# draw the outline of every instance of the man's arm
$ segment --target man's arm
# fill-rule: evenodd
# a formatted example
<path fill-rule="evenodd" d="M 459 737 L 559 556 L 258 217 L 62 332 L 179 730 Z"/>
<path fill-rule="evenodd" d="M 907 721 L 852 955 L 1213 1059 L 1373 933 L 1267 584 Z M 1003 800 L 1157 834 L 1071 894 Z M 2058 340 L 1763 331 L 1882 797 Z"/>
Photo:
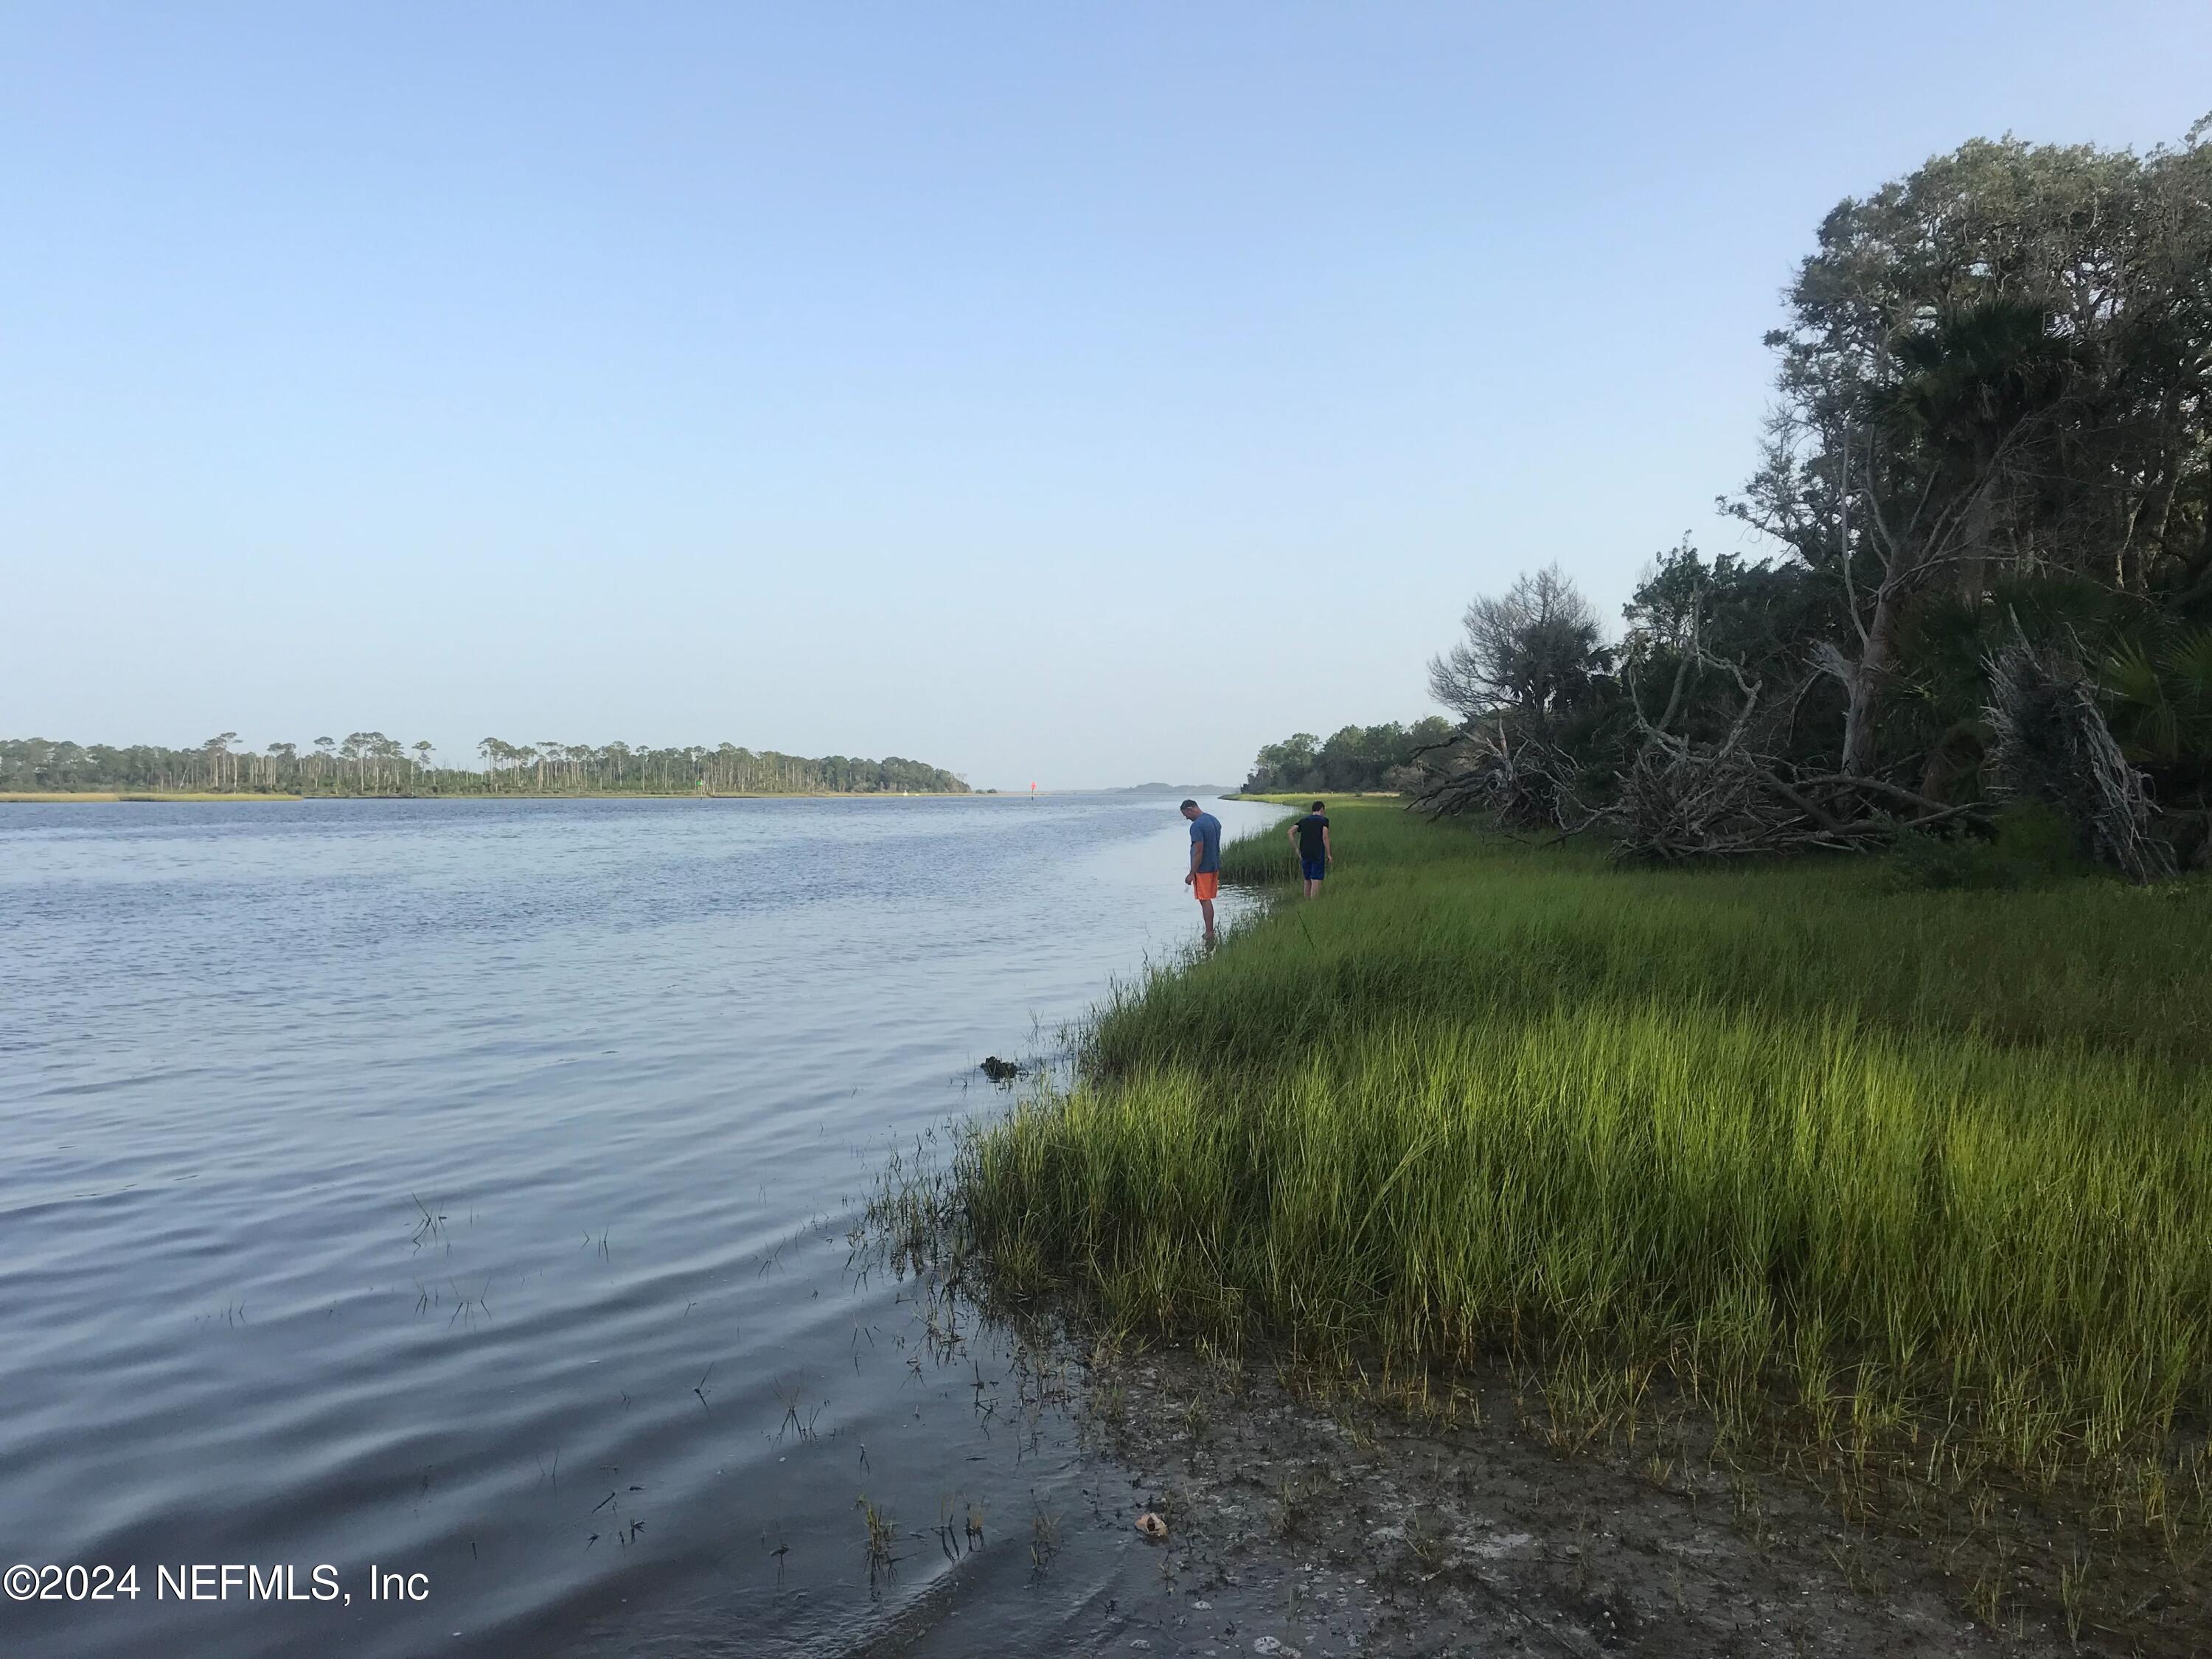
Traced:
<path fill-rule="evenodd" d="M 1194 824 L 1193 828 L 1190 850 L 1189 868 L 1186 877 L 1186 884 L 1192 884 L 1202 856 L 1203 841 Z"/>
<path fill-rule="evenodd" d="M 1333 862 L 1333 848 L 1330 840 L 1329 827 L 1325 823 L 1322 827 L 1322 835 L 1324 848 L 1324 862 Z"/>

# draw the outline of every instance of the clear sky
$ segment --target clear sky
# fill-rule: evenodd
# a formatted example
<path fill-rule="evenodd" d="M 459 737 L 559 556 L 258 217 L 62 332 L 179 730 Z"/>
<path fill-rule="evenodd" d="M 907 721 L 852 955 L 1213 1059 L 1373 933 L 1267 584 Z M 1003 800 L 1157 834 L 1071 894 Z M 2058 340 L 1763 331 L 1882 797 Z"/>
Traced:
<path fill-rule="evenodd" d="M 186 744 L 234 728 L 251 744 L 372 728 L 465 759 L 478 738 L 712 742 L 927 759 L 1000 787 L 1237 779 L 1263 740 L 1427 712 L 1422 670 L 1471 596 L 1556 559 L 1612 612 L 1649 556 L 1690 527 L 1711 550 L 1741 540 L 1712 506 L 1752 465 L 1780 290 L 1827 208 L 1975 135 L 2149 146 L 2212 109 L 2212 6 L 2204 0 L 1870 0 L 1854 4 L 915 3 L 112 5 L 15 2 L 0 20 L 0 735 Z"/>

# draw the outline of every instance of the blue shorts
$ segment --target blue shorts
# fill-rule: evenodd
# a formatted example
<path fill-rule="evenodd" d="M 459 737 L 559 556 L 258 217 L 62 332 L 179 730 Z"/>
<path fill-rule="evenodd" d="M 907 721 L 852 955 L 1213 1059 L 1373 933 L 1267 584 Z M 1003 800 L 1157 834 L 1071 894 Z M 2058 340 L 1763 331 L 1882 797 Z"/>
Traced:
<path fill-rule="evenodd" d="M 1327 860 L 1301 860 L 1304 879 L 1308 881 L 1319 881 L 1325 878 L 1327 872 Z"/>

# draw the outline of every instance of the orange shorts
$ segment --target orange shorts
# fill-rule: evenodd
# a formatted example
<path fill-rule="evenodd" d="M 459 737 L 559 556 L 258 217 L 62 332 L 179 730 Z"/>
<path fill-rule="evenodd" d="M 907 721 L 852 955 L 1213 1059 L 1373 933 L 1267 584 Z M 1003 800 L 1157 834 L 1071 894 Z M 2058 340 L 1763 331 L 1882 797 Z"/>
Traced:
<path fill-rule="evenodd" d="M 1194 873 L 1191 883 L 1194 897 L 1201 902 L 1212 901 L 1218 896 L 1219 879 L 1218 872 Z"/>

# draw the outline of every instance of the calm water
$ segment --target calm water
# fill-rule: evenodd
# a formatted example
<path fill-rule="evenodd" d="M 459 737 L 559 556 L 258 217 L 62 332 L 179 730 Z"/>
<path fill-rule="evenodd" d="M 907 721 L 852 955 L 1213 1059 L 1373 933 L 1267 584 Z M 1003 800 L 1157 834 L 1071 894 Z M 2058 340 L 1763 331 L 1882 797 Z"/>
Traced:
<path fill-rule="evenodd" d="M 0 1602 L 0 1649 L 14 1655 L 362 1654 L 848 1653 L 894 1632 L 958 1625 L 967 1652 L 1087 1646 L 1136 1573 L 1122 1526 L 1072 1528 L 1047 1579 L 1031 1583 L 1028 1516 L 1083 1511 L 1102 1474 L 1059 1419 L 1024 1436 L 980 1402 L 1010 1387 L 988 1344 L 950 1368 L 931 1363 L 899 1286 L 850 1273 L 847 1235 L 890 1149 L 999 1099 L 972 1070 L 987 1052 L 1037 1054 L 1116 976 L 1184 948 L 1197 930 L 1173 796 L 1042 799 L 0 806 L 0 1564 L 136 1564 L 139 1596 L 98 1605 Z M 302 1595 L 325 1563 L 351 1604 L 157 1599 L 157 1565 L 292 1565 Z M 869 1583 L 858 1497 L 888 1504 L 908 1535 L 983 1504 L 988 1545 L 952 1561 L 933 1539 L 908 1537 L 896 1582 Z M 368 1601 L 370 1565 L 422 1577 L 424 1601 Z M 1270 809 L 1217 805 L 1232 834 Z"/>

